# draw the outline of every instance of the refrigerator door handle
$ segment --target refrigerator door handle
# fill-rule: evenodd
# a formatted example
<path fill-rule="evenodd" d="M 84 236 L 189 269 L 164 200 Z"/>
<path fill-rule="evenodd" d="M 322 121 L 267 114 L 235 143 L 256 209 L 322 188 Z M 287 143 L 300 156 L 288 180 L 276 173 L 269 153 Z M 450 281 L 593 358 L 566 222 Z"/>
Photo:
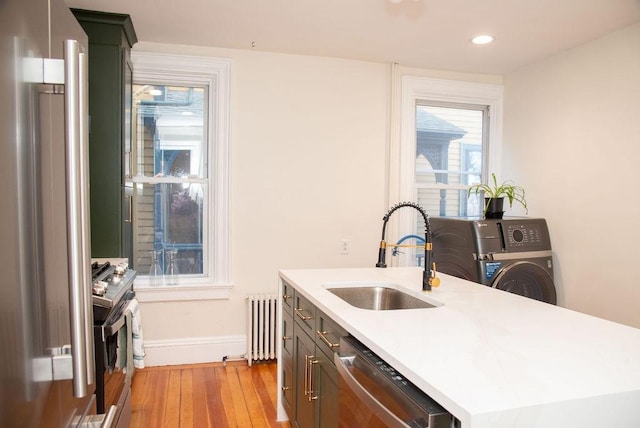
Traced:
<path fill-rule="evenodd" d="M 71 353 L 73 364 L 73 391 L 76 398 L 88 396 L 93 360 L 89 358 L 91 351 L 87 349 L 93 345 L 89 338 L 93 331 L 88 331 L 88 318 L 91 313 L 88 307 L 91 278 L 88 272 L 90 261 L 87 257 L 88 243 L 84 242 L 87 236 L 85 229 L 87 221 L 85 217 L 86 190 L 86 181 L 82 176 L 88 172 L 84 165 L 86 154 L 82 144 L 86 143 L 83 133 L 87 131 L 86 126 L 82 121 L 87 119 L 83 114 L 83 103 L 86 96 L 86 86 L 81 82 L 86 75 L 81 70 L 83 66 L 79 43 L 74 40 L 64 40 L 64 77 L 65 85 L 64 98 L 65 114 L 66 176 L 67 235 L 68 245 L 69 294 L 71 317 Z"/>
<path fill-rule="evenodd" d="M 93 306 L 91 280 L 92 276 L 90 264 L 91 256 L 90 209 L 89 160 L 89 141 L 88 72 L 89 68 L 88 63 L 89 58 L 87 52 L 80 52 L 79 57 L 80 97 L 80 111 L 81 163 L 81 215 L 83 259 L 81 265 L 84 271 L 83 277 L 87 282 L 83 282 L 83 290 L 85 297 L 85 326 L 87 369 L 87 384 L 94 384 L 96 375 L 95 366 L 93 322 Z"/>

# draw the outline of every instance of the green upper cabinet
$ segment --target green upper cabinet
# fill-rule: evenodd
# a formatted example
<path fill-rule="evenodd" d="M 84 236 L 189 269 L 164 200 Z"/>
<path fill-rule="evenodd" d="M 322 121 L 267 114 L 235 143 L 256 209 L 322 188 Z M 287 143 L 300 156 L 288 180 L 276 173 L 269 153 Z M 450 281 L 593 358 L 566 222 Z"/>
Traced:
<path fill-rule="evenodd" d="M 129 159 L 131 147 L 131 131 L 132 69 L 130 59 L 130 49 L 138 40 L 131 20 L 128 15 L 71 9 L 89 38 L 89 139 L 91 238 L 91 257 L 127 257 L 132 266 L 132 224 L 130 204 L 132 188 L 127 179 L 131 177 Z"/>

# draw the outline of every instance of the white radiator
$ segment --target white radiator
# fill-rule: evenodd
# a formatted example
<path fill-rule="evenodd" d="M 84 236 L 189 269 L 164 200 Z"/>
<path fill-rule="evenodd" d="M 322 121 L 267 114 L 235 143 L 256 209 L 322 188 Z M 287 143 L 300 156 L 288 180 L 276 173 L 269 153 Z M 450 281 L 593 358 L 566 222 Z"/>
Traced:
<path fill-rule="evenodd" d="M 247 342 L 247 358 L 249 366 L 255 361 L 260 360 L 271 360 L 276 358 L 276 337 L 277 303 L 278 299 L 277 295 L 250 295 L 247 299 L 248 303 Z"/>

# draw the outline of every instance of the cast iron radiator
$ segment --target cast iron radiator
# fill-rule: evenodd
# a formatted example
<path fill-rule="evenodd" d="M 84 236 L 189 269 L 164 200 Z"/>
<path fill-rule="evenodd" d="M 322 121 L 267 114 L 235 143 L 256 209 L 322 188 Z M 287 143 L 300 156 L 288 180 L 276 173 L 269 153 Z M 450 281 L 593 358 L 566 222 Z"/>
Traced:
<path fill-rule="evenodd" d="M 277 306 L 278 299 L 277 295 L 251 295 L 247 298 L 248 306 L 247 337 L 247 358 L 249 366 L 255 361 L 262 360 L 276 360 Z"/>

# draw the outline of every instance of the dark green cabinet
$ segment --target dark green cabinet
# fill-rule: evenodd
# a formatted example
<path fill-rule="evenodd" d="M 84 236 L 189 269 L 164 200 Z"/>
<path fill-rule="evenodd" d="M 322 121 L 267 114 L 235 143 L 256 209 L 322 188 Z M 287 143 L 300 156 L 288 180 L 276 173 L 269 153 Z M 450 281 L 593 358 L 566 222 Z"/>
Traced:
<path fill-rule="evenodd" d="M 338 351 L 340 337 L 348 333 L 284 281 L 283 286 L 282 346 L 281 351 L 282 388 L 281 395 L 283 405 L 288 414 L 293 426 L 300 428 L 311 428 L 315 427 L 330 428 L 338 426 L 338 374 L 333 359 L 334 353 Z"/>
<path fill-rule="evenodd" d="M 314 365 L 318 363 L 315 357 L 315 343 L 303 330 L 297 322 L 294 326 L 294 358 L 295 366 L 294 397 L 295 419 L 294 426 L 298 428 L 311 428 L 315 426 L 316 405 L 318 398 L 317 392 L 313 387 L 315 378 Z"/>
<path fill-rule="evenodd" d="M 89 114 L 90 118 L 89 133 L 90 199 L 91 223 L 91 257 L 126 257 L 132 265 L 132 247 L 131 188 L 126 182 L 131 176 L 130 165 L 127 160 L 131 149 L 131 135 L 132 69 L 130 59 L 130 49 L 138 40 L 131 20 L 128 15 L 71 9 L 87 35 L 89 40 Z"/>
<path fill-rule="evenodd" d="M 293 395 L 296 388 L 294 384 L 295 380 L 293 369 L 294 367 L 293 358 L 294 336 L 293 305 L 293 295 L 294 291 L 292 287 L 284 283 L 282 289 L 282 338 L 280 358 L 281 382 L 281 401 L 285 410 L 291 419 L 293 419 L 295 399 Z"/>
<path fill-rule="evenodd" d="M 283 314 L 282 327 L 282 350 L 281 354 L 282 386 L 282 403 L 288 415 L 293 414 L 294 402 L 293 393 L 295 388 L 293 386 L 294 379 L 293 372 L 293 355 L 294 335 L 293 331 L 294 327 L 294 323 L 291 314 L 284 312 Z"/>
<path fill-rule="evenodd" d="M 317 414 L 317 427 L 338 427 L 338 373 L 332 356 L 322 354 L 317 357 L 318 363 L 316 373 L 317 375 L 316 384 L 319 398 Z"/>
<path fill-rule="evenodd" d="M 318 309 L 316 309 L 316 354 L 317 366 L 315 383 L 319 398 L 317 414 L 317 427 L 338 427 L 338 373 L 333 358 L 335 353 L 339 348 L 340 338 L 348 333 Z"/>

